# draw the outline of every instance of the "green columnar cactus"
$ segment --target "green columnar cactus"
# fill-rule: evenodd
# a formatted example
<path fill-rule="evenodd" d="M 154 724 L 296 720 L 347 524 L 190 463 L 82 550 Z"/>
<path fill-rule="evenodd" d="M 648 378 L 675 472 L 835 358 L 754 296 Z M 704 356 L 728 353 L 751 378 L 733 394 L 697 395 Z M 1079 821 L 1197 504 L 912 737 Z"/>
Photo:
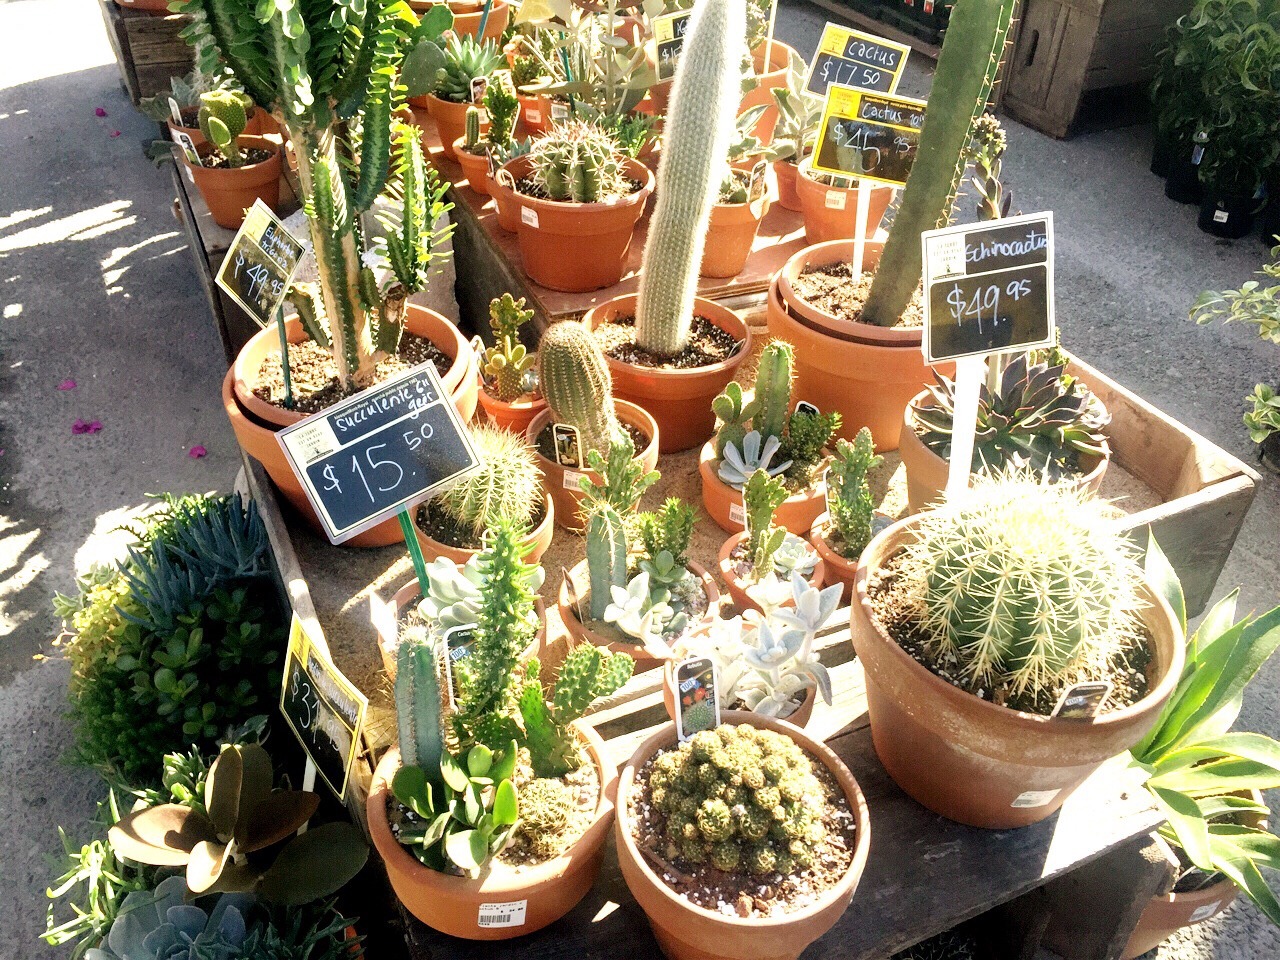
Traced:
<path fill-rule="evenodd" d="M 757 578 L 764 577 L 773 570 L 773 557 L 785 539 L 787 530 L 773 525 L 773 513 L 787 497 L 786 489 L 781 479 L 771 476 L 764 470 L 756 470 L 748 479 L 743 488 L 743 501 L 748 533 L 748 552 Z"/>
<path fill-rule="evenodd" d="M 771 436 L 783 440 L 788 422 L 792 383 L 792 370 L 793 348 L 788 342 L 773 339 L 765 347 L 761 355 L 755 385 L 755 401 L 757 409 L 751 425 L 766 440 Z"/>
<path fill-rule="evenodd" d="M 812 761 L 794 741 L 779 733 L 747 726 L 722 725 L 716 729 L 699 731 L 688 741 L 656 757 L 648 780 L 652 805 L 663 822 L 667 859 L 679 865 L 709 864 L 721 871 L 752 876 L 785 875 L 811 867 L 826 833 L 821 818 L 825 803 L 823 787 L 814 775 Z"/>
<path fill-rule="evenodd" d="M 509 522 L 519 531 L 527 531 L 543 496 L 539 471 L 533 449 L 519 436 L 496 426 L 485 424 L 470 428 L 472 442 L 481 461 L 480 469 L 462 479 L 439 497 L 440 506 L 447 515 L 478 538 L 501 519 Z"/>
<path fill-rule="evenodd" d="M 625 524 L 617 509 L 605 502 L 597 502 L 591 508 L 586 525 L 586 551 L 591 594 L 590 615 L 595 621 L 602 621 L 611 597 L 611 587 L 616 586 L 625 588 L 627 584 L 628 546 Z"/>
<path fill-rule="evenodd" d="M 625 195 L 630 190 L 617 146 L 609 135 L 596 125 L 582 121 L 571 121 L 560 125 L 533 143 L 529 152 L 533 181 L 550 199 L 565 202 L 594 203 Z"/>
<path fill-rule="evenodd" d="M 226 160 L 230 167 L 240 167 L 245 160 L 238 146 L 238 139 L 243 133 L 248 121 L 247 114 L 253 107 L 253 103 L 245 94 L 232 90 L 214 90 L 201 95 L 198 121 L 201 132 Z"/>
<path fill-rule="evenodd" d="M 643 256 L 636 315 L 636 335 L 638 346 L 659 356 L 674 356 L 686 347 L 690 334 L 696 286 L 711 210 L 717 198 L 740 101 L 740 67 L 744 52 L 745 6 L 743 0 L 704 0 L 695 10 L 684 45 L 665 125 L 665 139 L 658 174 L 657 199 Z"/>
<path fill-rule="evenodd" d="M 423 627 L 406 630 L 397 649 L 397 669 L 394 690 L 399 745 L 403 765 L 433 769 L 438 768 L 444 747 L 443 700 L 440 678 L 441 664 L 440 653 L 436 644 Z"/>
<path fill-rule="evenodd" d="M 511 146 L 513 133 L 519 116 L 520 103 L 517 97 L 504 82 L 493 82 L 488 85 L 484 99 L 484 107 L 490 121 L 490 126 L 485 139 L 489 146 L 504 149 Z"/>
<path fill-rule="evenodd" d="M 868 473 L 883 462 L 883 458 L 875 454 L 873 441 L 869 429 L 863 426 L 852 442 L 842 439 L 837 442 L 833 460 L 827 474 L 827 482 L 830 492 L 829 505 L 838 553 L 847 559 L 856 560 L 871 538 L 874 503 L 867 480 Z"/>
<path fill-rule="evenodd" d="M 559 777 L 577 768 L 582 762 L 579 740 L 569 724 L 580 718 L 593 701 L 616 692 L 630 679 L 634 668 L 634 660 L 625 653 L 608 654 L 595 645 L 583 644 L 571 651 L 562 665 L 551 702 L 547 702 L 541 682 L 535 673 L 526 683 L 520 697 L 520 706 L 534 777 Z"/>
<path fill-rule="evenodd" d="M 577 428 L 584 451 L 605 451 L 623 432 L 615 414 L 611 377 L 603 353 L 591 331 L 577 321 L 563 321 L 550 327 L 543 336 L 538 353 L 539 361 L 540 387 L 556 422 L 569 424 Z"/>
<path fill-rule="evenodd" d="M 1073 670 L 1098 678 L 1113 655 L 1140 636 L 1138 586 L 1142 572 L 1133 545 L 1114 529 L 1106 504 L 1071 484 L 1046 484 L 1033 474 L 1010 473 L 999 478 L 977 478 L 973 490 L 920 517 L 917 540 L 908 548 L 904 574 L 932 653 L 954 657 L 970 687 L 1005 687 L 1014 695 L 1044 692 Z"/>
<path fill-rule="evenodd" d="M 735 381 L 730 381 L 722 393 L 713 400 L 712 407 L 719 421 L 719 425 L 714 439 L 716 458 L 723 458 L 725 447 L 731 444 L 739 450 L 759 407 L 756 399 L 745 403 L 741 385 Z"/>
<path fill-rule="evenodd" d="M 473 153 L 477 152 L 481 137 L 480 128 L 481 112 L 478 107 L 472 106 L 466 110 L 464 124 L 464 143 L 466 150 Z"/>
<path fill-rule="evenodd" d="M 670 555 L 676 568 L 687 567 L 687 555 L 697 515 L 695 508 L 676 497 L 667 499 L 658 511 L 642 513 L 636 518 L 639 536 L 645 556 L 652 560 L 665 553 Z"/>
<path fill-rule="evenodd" d="M 483 372 L 494 384 L 498 399 L 508 403 L 514 402 L 528 392 L 524 386 L 525 373 L 537 362 L 535 356 L 529 353 L 519 339 L 519 328 L 533 318 L 535 311 L 525 308 L 525 299 L 514 300 L 509 292 L 490 302 L 490 327 L 495 339 L 495 345 L 486 350 L 483 360 Z"/>
<path fill-rule="evenodd" d="M 920 284 L 922 255 L 920 233 L 948 224 L 955 196 L 967 165 L 966 154 L 974 122 L 984 113 L 1000 64 L 1017 0 L 956 0 L 935 73 L 929 105 L 916 156 L 862 313 L 862 321 L 886 327 L 896 324 Z"/>
<path fill-rule="evenodd" d="M 635 510 L 644 492 L 660 478 L 658 471 L 646 471 L 643 462 L 636 459 L 634 445 L 629 436 L 625 436 L 609 445 L 607 458 L 594 450 L 587 455 L 588 467 L 601 477 L 598 483 L 586 476 L 579 480 L 580 489 L 585 493 L 588 509 L 598 503 L 604 503 L 612 506 L 623 516 Z"/>

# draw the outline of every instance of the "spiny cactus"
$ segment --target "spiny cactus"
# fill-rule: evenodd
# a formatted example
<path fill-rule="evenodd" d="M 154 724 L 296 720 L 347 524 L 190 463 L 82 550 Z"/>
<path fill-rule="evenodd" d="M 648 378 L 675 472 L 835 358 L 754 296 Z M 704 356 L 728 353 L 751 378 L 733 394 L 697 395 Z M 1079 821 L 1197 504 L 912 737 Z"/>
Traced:
<path fill-rule="evenodd" d="M 471 82 L 477 78 L 490 76 L 501 64 L 502 59 L 495 44 L 489 40 L 478 42 L 474 36 L 454 34 L 450 35 L 443 50 L 443 64 L 436 71 L 432 92 L 440 99 L 458 103 L 471 102 Z"/>
<path fill-rule="evenodd" d="M 504 82 L 492 82 L 487 87 L 484 99 L 484 107 L 491 123 L 485 138 L 490 148 L 506 148 L 511 145 L 513 132 L 519 117 L 520 104 L 517 97 Z"/>
<path fill-rule="evenodd" d="M 740 450 L 744 438 L 758 409 L 758 404 L 754 399 L 745 403 L 741 385 L 735 381 L 730 381 L 720 395 L 713 400 L 712 407 L 719 421 L 719 425 L 714 439 L 716 458 L 722 459 L 726 445 L 732 444 Z"/>
<path fill-rule="evenodd" d="M 781 454 L 791 462 L 784 475 L 793 489 L 807 489 L 815 481 L 819 466 L 826 461 L 825 449 L 834 437 L 842 422 L 842 416 L 838 411 L 816 412 L 797 408 L 790 416 Z"/>
<path fill-rule="evenodd" d="M 589 329 L 578 321 L 562 321 L 550 327 L 543 336 L 538 353 L 540 388 L 551 409 L 555 422 L 570 424 L 578 429 L 583 451 L 604 451 L 623 434 L 615 412 L 611 376 L 600 346 Z"/>
<path fill-rule="evenodd" d="M 229 166 L 238 167 L 244 164 L 244 157 L 238 146 L 238 139 L 243 133 L 248 121 L 247 113 L 254 108 L 252 101 L 244 94 L 234 90 L 225 89 L 210 91 L 201 95 L 198 121 L 201 132 L 226 160 Z"/>
<path fill-rule="evenodd" d="M 1106 503 L 1070 485 L 1044 483 L 1034 475 L 1011 472 L 996 478 L 977 478 L 974 487 L 937 510 L 922 515 L 904 567 L 911 602 L 933 655 L 955 657 L 965 681 L 972 687 L 1006 687 L 1013 695 L 1040 694 L 1073 670 L 1098 678 L 1112 655 L 1140 637 L 1138 587 L 1142 571 L 1133 545 L 1113 529 Z"/>
<path fill-rule="evenodd" d="M 570 788 L 562 780 L 551 778 L 539 778 L 531 781 L 521 790 L 520 797 L 521 822 L 517 833 L 528 845 L 530 851 L 539 859 L 549 859 L 560 854 L 563 845 L 562 836 L 576 807 L 575 799 Z"/>
<path fill-rule="evenodd" d="M 534 452 L 522 437 L 495 426 L 485 424 L 469 428 L 472 442 L 482 464 L 479 469 L 461 480 L 439 497 L 439 505 L 447 515 L 478 538 L 501 519 L 508 521 L 517 529 L 526 532 L 542 499 L 541 481 Z"/>
<path fill-rule="evenodd" d="M 534 777 L 560 777 L 581 765 L 582 760 L 579 740 L 569 724 L 582 716 L 593 701 L 616 692 L 630 679 L 634 668 L 634 660 L 625 653 L 609 654 L 594 645 L 583 644 L 571 651 L 562 664 L 551 701 L 546 700 L 542 685 L 535 672 L 525 684 L 519 701 Z"/>
<path fill-rule="evenodd" d="M 841 438 L 836 444 L 835 454 L 827 475 L 830 515 L 834 536 L 829 536 L 840 555 L 850 560 L 856 560 L 871 538 L 874 504 L 867 480 L 867 474 L 883 462 L 883 458 L 875 454 L 872 437 L 868 428 L 862 427 L 852 443 Z"/>
<path fill-rule="evenodd" d="M 464 145 L 467 152 L 477 153 L 480 142 L 481 132 L 481 110 L 475 106 L 469 106 L 466 111 L 464 119 Z"/>
<path fill-rule="evenodd" d="M 645 491 L 661 477 L 658 471 L 647 471 L 642 461 L 637 460 L 634 445 L 627 434 L 609 445 L 607 457 L 594 450 L 587 455 L 588 467 L 599 476 L 599 483 L 588 477 L 583 477 L 579 482 L 580 488 L 586 496 L 586 505 L 589 509 L 599 502 L 613 506 L 620 514 L 625 515 L 633 512 Z"/>
<path fill-rule="evenodd" d="M 715 710 L 710 700 L 702 700 L 681 708 L 681 727 L 684 732 L 710 730 L 715 724 Z"/>
<path fill-rule="evenodd" d="M 498 399 L 508 403 L 514 402 L 528 392 L 524 386 L 525 373 L 537 362 L 535 356 L 527 351 L 519 338 L 519 328 L 534 317 L 533 309 L 525 309 L 525 297 L 515 300 L 510 293 L 504 293 L 502 297 L 493 299 L 490 304 L 490 327 L 495 339 L 495 345 L 486 350 L 483 359 L 483 372 L 495 385 Z"/>
<path fill-rule="evenodd" d="M 636 339 L 640 347 L 659 356 L 674 356 L 686 347 L 690 334 L 697 280 L 712 207 L 716 201 L 740 100 L 740 66 L 743 57 L 746 14 L 744 0 L 704 0 L 693 12 L 674 85 L 665 127 L 665 140 L 658 172 L 657 199 L 643 256 L 636 315 Z"/>
<path fill-rule="evenodd" d="M 546 135 L 534 141 L 528 154 L 534 183 L 552 200 L 585 203 L 596 203 L 627 194 L 630 189 L 616 144 L 601 128 L 588 122 L 573 120 L 559 125 Z"/>
<path fill-rule="evenodd" d="M 611 598 L 611 587 L 627 587 L 628 547 L 626 529 L 622 518 L 613 505 L 600 501 L 590 509 L 586 527 L 586 555 L 591 594 L 590 615 L 593 620 L 602 621 Z"/>
<path fill-rule="evenodd" d="M 772 731 L 725 724 L 713 730 L 705 730 L 654 760 L 649 776 L 650 799 L 662 822 L 667 858 L 679 865 L 710 865 L 724 872 L 755 876 L 788 875 L 811 868 L 826 833 L 821 818 L 827 795 L 804 751 L 788 737 Z"/>
<path fill-rule="evenodd" d="M 399 745 L 403 765 L 437 769 L 444 749 L 443 700 L 440 678 L 442 663 L 439 649 L 427 630 L 419 627 L 406 630 L 400 641 L 396 655 L 397 667 L 394 690 Z"/>
<path fill-rule="evenodd" d="M 922 256 L 920 233 L 948 225 L 957 190 L 967 165 L 966 153 L 974 123 L 984 113 L 1000 64 L 1017 0 L 956 0 L 935 72 L 931 96 L 915 159 L 862 313 L 862 321 L 886 327 L 896 324 L 920 284 Z"/>
<path fill-rule="evenodd" d="M 695 508 L 676 497 L 667 499 L 658 511 L 642 513 L 636 518 L 638 534 L 646 557 L 655 559 L 664 553 L 669 554 L 676 566 L 682 568 L 687 566 L 687 555 L 697 515 Z"/>
<path fill-rule="evenodd" d="M 788 498 L 785 486 L 779 478 L 769 476 L 765 470 L 756 470 L 748 479 L 743 489 L 743 501 L 748 533 L 748 552 L 757 578 L 766 577 L 773 569 L 773 557 L 785 539 L 787 530 L 773 525 L 773 513 Z"/>
<path fill-rule="evenodd" d="M 763 349 L 759 363 L 755 386 L 755 401 L 757 409 L 751 426 L 765 438 L 772 437 L 783 439 L 787 427 L 791 395 L 793 348 L 788 342 L 773 339 Z"/>

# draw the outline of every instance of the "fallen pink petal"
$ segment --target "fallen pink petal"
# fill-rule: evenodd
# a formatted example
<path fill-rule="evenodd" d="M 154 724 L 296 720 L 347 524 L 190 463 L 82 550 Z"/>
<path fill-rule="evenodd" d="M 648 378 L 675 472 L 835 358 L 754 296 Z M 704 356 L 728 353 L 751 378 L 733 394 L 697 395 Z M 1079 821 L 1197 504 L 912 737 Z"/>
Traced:
<path fill-rule="evenodd" d="M 95 108 L 95 116 L 100 118 L 107 117 L 107 111 L 102 107 L 100 106 Z"/>
<path fill-rule="evenodd" d="M 121 134 L 121 130 L 115 130 L 109 135 L 113 138 L 118 138 Z"/>
<path fill-rule="evenodd" d="M 92 434 L 102 430 L 102 423 L 96 420 L 87 422 L 82 419 L 77 419 L 72 426 L 72 432 L 77 435 L 86 434 Z"/>
<path fill-rule="evenodd" d="M 198 459 L 205 457 L 208 451 L 203 445 L 195 445 L 190 448 L 188 452 L 189 458 Z"/>
<path fill-rule="evenodd" d="M 67 391 L 76 389 L 77 383 L 75 379 L 71 378 L 67 378 L 56 386 L 59 391 Z"/>

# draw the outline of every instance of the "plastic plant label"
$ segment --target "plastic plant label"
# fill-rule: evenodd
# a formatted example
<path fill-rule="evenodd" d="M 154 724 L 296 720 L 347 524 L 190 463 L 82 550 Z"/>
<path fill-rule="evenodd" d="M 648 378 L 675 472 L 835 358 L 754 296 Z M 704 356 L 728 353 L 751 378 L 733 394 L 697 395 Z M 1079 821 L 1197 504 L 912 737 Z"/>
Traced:
<path fill-rule="evenodd" d="M 583 463 L 583 457 L 579 431 L 573 425 L 560 423 L 552 424 L 555 460 L 559 466 L 567 468 L 580 468 Z"/>
<path fill-rule="evenodd" d="M 578 490 L 580 487 L 580 480 L 587 476 L 587 474 L 572 470 L 565 470 L 563 476 L 563 489 Z"/>
<path fill-rule="evenodd" d="M 805 400 L 799 400 L 796 404 L 794 412 L 807 414 L 813 416 L 820 416 L 820 409 L 814 404 Z"/>
<path fill-rule="evenodd" d="M 1011 804 L 1011 808 L 1034 808 L 1046 805 L 1053 801 L 1061 791 L 1057 789 L 1051 790 L 1027 791 L 1019 795 Z"/>
<path fill-rule="evenodd" d="M 193 166 L 203 166 L 202 160 L 192 139 L 185 131 L 174 130 L 173 135 L 173 140 L 179 147 L 188 161 Z M 194 175 L 187 169 L 188 177 L 194 184 Z"/>
<path fill-rule="evenodd" d="M 824 27 L 804 88 L 807 93 L 817 97 L 824 97 L 832 84 L 843 84 L 883 93 L 895 93 L 911 50 L 910 46 L 829 22 Z"/>
<path fill-rule="evenodd" d="M 528 900 L 520 900 L 500 903 L 480 903 L 478 911 L 477 925 L 482 928 L 518 927 L 525 925 Z"/>
<path fill-rule="evenodd" d="M 1078 683 L 1064 691 L 1050 716 L 1056 718 L 1070 720 L 1092 720 L 1100 711 L 1102 706 L 1112 689 L 1112 684 L 1108 681 Z"/>
<path fill-rule="evenodd" d="M 568 104 L 557 101 L 553 101 L 550 106 L 551 119 L 553 122 L 558 123 L 569 119 L 570 113 Z"/>
<path fill-rule="evenodd" d="M 539 217 L 536 210 L 527 206 L 522 206 L 521 211 L 521 221 L 525 224 L 535 229 L 539 229 Z"/>
<path fill-rule="evenodd" d="M 745 512 L 743 504 L 739 503 L 731 503 L 729 509 L 729 518 L 732 523 L 736 523 L 741 525 L 745 525 Z"/>
<path fill-rule="evenodd" d="M 183 126 L 181 112 L 175 98 L 169 96 L 168 103 L 170 108 L 171 118 L 175 126 Z"/>
<path fill-rule="evenodd" d="M 842 190 L 827 190 L 825 196 L 825 205 L 826 209 L 843 210 L 846 208 L 846 193 Z"/>
<path fill-rule="evenodd" d="M 719 725 L 720 717 L 717 695 L 717 681 L 715 663 L 706 657 L 696 657 L 678 663 L 673 669 L 674 687 L 674 711 L 679 742 L 684 742 L 700 731 L 713 729 Z"/>
<path fill-rule="evenodd" d="M 1213 915 L 1216 910 L 1221 906 L 1223 900 L 1219 900 L 1199 906 L 1188 916 L 1188 923 L 1197 923 Z"/>
<path fill-rule="evenodd" d="M 1226 223 L 1229 219 L 1229 213 L 1225 210 L 1216 210 L 1213 215 L 1213 221 L 1216 223 Z"/>
<path fill-rule="evenodd" d="M 476 77 L 471 80 L 470 87 L 471 101 L 473 105 L 479 105 L 483 103 L 487 89 L 489 81 L 488 77 Z"/>

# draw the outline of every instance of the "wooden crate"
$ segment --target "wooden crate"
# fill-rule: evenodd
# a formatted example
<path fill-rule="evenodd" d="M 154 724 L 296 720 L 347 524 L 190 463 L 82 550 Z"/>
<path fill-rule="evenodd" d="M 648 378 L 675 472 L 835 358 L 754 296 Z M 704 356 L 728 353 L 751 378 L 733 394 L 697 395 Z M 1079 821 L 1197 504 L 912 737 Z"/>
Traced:
<path fill-rule="evenodd" d="M 1059 139 L 1067 136 L 1086 92 L 1130 87 L 1132 96 L 1145 97 L 1145 87 L 1154 75 L 1154 55 L 1164 39 L 1166 29 L 1192 6 L 1192 0 L 1023 0 L 1017 31 L 1006 72 L 1003 107 L 1013 118 Z"/>
<path fill-rule="evenodd" d="M 142 11 L 122 8 L 112 0 L 99 0 L 99 5 L 121 75 L 122 84 L 135 106 L 143 99 L 170 91 L 170 77 L 187 75 L 194 65 L 192 50 L 179 34 L 191 20 L 186 16 L 174 14 L 165 16 L 153 15 Z"/>

